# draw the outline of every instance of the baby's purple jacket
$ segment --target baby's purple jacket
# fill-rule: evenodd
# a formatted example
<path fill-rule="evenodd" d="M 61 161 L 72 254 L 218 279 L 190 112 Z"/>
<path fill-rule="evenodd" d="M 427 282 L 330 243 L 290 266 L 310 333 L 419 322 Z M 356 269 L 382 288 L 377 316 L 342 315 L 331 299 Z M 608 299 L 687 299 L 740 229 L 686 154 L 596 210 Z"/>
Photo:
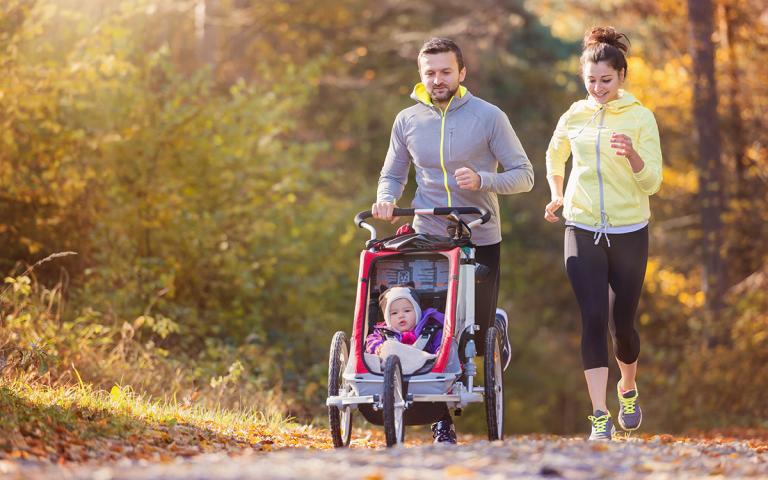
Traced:
<path fill-rule="evenodd" d="M 430 308 L 423 312 L 422 318 L 413 331 L 414 335 L 418 338 L 425 326 L 429 323 L 439 324 L 440 328 L 435 334 L 431 342 L 425 350 L 426 353 L 435 354 L 439 351 L 442 341 L 442 332 L 445 314 L 438 312 L 435 308 Z M 386 330 L 393 333 L 398 342 L 402 342 L 402 333 L 393 328 L 389 327 L 383 322 L 376 325 L 373 333 L 366 337 L 366 347 L 365 352 L 375 354 L 378 347 L 387 340 L 382 334 L 380 330 Z"/>

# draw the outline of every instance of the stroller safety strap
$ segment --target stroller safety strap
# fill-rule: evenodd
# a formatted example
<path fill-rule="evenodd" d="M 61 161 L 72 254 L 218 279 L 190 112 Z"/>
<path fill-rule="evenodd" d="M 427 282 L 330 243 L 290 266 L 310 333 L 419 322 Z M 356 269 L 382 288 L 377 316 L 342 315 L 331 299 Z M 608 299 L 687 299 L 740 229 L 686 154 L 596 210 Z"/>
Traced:
<path fill-rule="evenodd" d="M 424 351 L 430 344 L 436 333 L 440 328 L 438 325 L 432 324 L 427 324 L 422 330 L 418 339 L 413 346 L 418 349 Z"/>
<path fill-rule="evenodd" d="M 417 340 L 413 345 L 414 348 L 425 352 L 427 348 L 431 343 L 435 335 L 442 327 L 435 324 L 427 324 L 422 330 Z M 383 337 L 387 340 L 394 340 L 399 341 L 399 340 L 395 333 L 386 329 L 381 329 L 380 331 Z"/>
<path fill-rule="evenodd" d="M 390 340 L 398 340 L 397 336 L 392 332 L 388 330 L 384 329 L 381 329 L 380 332 L 385 339 Z"/>

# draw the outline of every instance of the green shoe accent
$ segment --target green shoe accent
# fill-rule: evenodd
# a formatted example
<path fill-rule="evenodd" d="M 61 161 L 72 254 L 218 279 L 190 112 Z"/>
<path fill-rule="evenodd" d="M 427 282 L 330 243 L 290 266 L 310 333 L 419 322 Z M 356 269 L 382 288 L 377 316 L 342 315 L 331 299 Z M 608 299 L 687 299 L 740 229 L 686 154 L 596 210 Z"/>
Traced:
<path fill-rule="evenodd" d="M 642 412 L 639 406 L 638 401 L 639 396 L 636 385 L 633 389 L 622 392 L 621 387 L 621 380 L 617 385 L 617 391 L 620 402 L 620 410 L 618 416 L 618 422 L 622 429 L 629 431 L 633 431 L 640 427 L 642 420 Z"/>
<path fill-rule="evenodd" d="M 592 423 L 592 431 L 589 440 L 610 440 L 615 432 L 615 428 L 612 421 L 611 416 L 609 412 L 604 412 L 600 410 L 596 410 L 593 415 L 588 416 L 588 418 Z"/>

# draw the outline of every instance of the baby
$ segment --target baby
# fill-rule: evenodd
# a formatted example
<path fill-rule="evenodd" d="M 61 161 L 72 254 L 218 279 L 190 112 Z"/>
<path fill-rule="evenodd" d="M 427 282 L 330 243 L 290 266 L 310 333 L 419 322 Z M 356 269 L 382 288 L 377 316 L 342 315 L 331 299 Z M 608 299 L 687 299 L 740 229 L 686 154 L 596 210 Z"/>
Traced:
<path fill-rule="evenodd" d="M 444 315 L 433 308 L 428 309 L 422 313 L 419 303 L 419 296 L 415 288 L 408 285 L 394 285 L 379 295 L 379 304 L 384 316 L 385 321 L 377 324 L 373 333 L 366 337 L 366 352 L 378 355 L 385 341 L 392 339 L 411 346 L 417 342 L 422 332 L 427 325 L 434 326 L 436 330 L 428 344 L 423 350 L 430 354 L 435 354 L 440 348 L 442 340 L 442 330 L 444 322 Z"/>

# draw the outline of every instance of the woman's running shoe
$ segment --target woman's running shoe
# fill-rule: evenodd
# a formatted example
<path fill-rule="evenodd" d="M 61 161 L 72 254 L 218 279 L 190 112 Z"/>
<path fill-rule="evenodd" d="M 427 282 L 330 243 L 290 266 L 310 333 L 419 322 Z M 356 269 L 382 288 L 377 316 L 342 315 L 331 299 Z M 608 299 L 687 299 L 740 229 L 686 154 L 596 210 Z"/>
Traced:
<path fill-rule="evenodd" d="M 642 412 L 638 403 L 638 396 L 637 387 L 630 390 L 622 391 L 621 386 L 621 380 L 617 385 L 617 391 L 620 403 L 620 410 L 618 416 L 618 422 L 622 429 L 628 431 L 633 431 L 640 427 L 642 420 Z"/>
<path fill-rule="evenodd" d="M 495 318 L 495 326 L 502 335 L 501 350 L 503 370 L 506 370 L 511 358 L 511 349 L 508 334 L 508 320 L 506 312 L 503 309 L 497 308 Z"/>
<path fill-rule="evenodd" d="M 600 410 L 596 410 L 593 416 L 588 417 L 592 424 L 591 434 L 589 438 L 590 441 L 595 440 L 610 440 L 615 432 L 615 428 L 612 421 L 611 416 L 609 412 L 604 412 Z"/>

